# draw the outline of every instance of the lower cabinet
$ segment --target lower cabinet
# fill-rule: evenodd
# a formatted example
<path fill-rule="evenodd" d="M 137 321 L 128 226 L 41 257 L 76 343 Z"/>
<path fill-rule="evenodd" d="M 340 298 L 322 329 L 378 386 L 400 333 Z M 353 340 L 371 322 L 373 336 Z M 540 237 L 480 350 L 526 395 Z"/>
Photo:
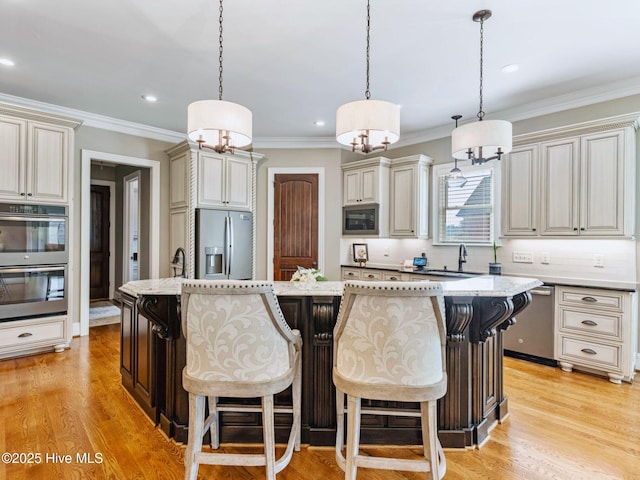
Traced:
<path fill-rule="evenodd" d="M 0 358 L 5 358 L 22 355 L 49 351 L 62 352 L 69 346 L 70 338 L 67 315 L 46 317 L 12 321 L 0 323 Z"/>
<path fill-rule="evenodd" d="M 410 277 L 409 273 L 395 272 L 392 270 L 383 270 L 370 268 L 352 267 L 342 267 L 342 273 L 341 274 L 342 280 L 352 280 L 375 281 L 410 281 Z"/>
<path fill-rule="evenodd" d="M 556 298 L 555 326 L 556 334 L 556 358 L 561 368 L 569 372 L 576 368 L 607 375 L 611 382 L 619 384 L 622 380 L 629 381 L 633 379 L 635 371 L 636 343 L 637 336 L 636 293 L 631 292 L 572 287 L 556 287 Z"/>
<path fill-rule="evenodd" d="M 145 412 L 155 423 L 158 419 L 156 405 L 156 394 L 158 386 L 156 379 L 157 371 L 155 367 L 159 359 L 157 348 L 158 339 L 153 333 L 152 322 L 139 312 L 136 306 L 136 299 L 123 293 L 122 297 L 121 320 L 121 351 L 120 368 L 123 386 L 130 393 Z"/>

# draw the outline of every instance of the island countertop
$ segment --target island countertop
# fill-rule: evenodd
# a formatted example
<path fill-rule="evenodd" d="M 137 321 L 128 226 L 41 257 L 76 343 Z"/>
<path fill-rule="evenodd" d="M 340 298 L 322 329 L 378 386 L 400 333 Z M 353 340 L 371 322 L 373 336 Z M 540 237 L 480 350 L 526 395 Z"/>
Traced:
<path fill-rule="evenodd" d="M 477 296 L 500 297 L 512 296 L 542 285 L 542 281 L 532 278 L 505 276 L 481 275 L 472 277 L 438 282 L 442 285 L 444 295 L 452 297 L 469 296 Z M 276 281 L 274 285 L 274 291 L 277 296 L 304 296 L 308 295 L 327 296 L 342 296 L 343 288 L 345 282 L 339 281 L 316 282 L 315 284 L 307 285 L 296 282 Z M 181 283 L 190 280 L 179 277 L 168 278 L 132 281 L 120 287 L 120 290 L 132 296 L 137 297 L 141 295 L 179 295 L 181 290 Z"/>

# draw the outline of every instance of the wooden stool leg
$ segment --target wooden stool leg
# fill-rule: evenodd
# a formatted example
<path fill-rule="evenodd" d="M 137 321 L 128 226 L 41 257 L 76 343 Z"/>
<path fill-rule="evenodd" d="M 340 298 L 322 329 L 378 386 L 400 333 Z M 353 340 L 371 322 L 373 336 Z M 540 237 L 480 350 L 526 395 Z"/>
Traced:
<path fill-rule="evenodd" d="M 205 397 L 191 393 L 189 393 L 189 421 L 188 444 L 185 453 L 185 480 L 197 480 L 198 465 L 195 461 L 195 455 L 202 450 L 205 404 Z"/>
<path fill-rule="evenodd" d="M 263 436 L 266 465 L 266 476 L 267 480 L 275 480 L 275 438 L 274 415 L 274 402 L 273 395 L 269 395 L 262 397 L 263 423 Z"/>
<path fill-rule="evenodd" d="M 217 409 L 217 397 L 212 396 L 208 398 L 209 416 L 212 418 L 210 428 L 210 444 L 212 449 L 219 449 L 219 415 Z"/>
<path fill-rule="evenodd" d="M 361 398 L 347 395 L 347 401 L 348 405 L 347 410 L 347 437 L 346 454 L 347 452 L 345 475 L 345 480 L 355 480 L 357 472 L 356 458 L 359 452 L 360 429 L 361 413 Z"/>
<path fill-rule="evenodd" d="M 440 454 L 443 455 L 442 461 L 444 462 L 444 455 L 440 447 L 439 440 L 437 436 L 437 401 L 426 401 L 421 403 L 421 421 L 424 455 L 430 462 L 430 472 L 427 472 L 427 479 L 432 480 L 438 480 L 444 476 L 446 465 L 441 463 Z"/>

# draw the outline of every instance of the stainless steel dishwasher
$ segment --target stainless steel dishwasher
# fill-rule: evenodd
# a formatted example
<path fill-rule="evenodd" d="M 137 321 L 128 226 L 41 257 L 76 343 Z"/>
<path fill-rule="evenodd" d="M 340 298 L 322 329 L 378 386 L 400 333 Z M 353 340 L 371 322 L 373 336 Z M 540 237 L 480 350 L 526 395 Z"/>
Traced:
<path fill-rule="evenodd" d="M 516 316 L 516 323 L 503 333 L 503 342 L 505 355 L 524 359 L 544 364 L 555 366 L 557 362 L 554 359 L 554 286 L 544 285 L 531 290 L 532 302 L 524 311 Z"/>

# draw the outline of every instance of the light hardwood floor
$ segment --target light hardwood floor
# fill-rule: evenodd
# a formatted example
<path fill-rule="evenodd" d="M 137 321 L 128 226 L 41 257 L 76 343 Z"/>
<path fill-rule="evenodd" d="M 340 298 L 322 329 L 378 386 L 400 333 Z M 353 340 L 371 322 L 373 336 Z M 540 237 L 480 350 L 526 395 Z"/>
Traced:
<path fill-rule="evenodd" d="M 91 328 L 89 336 L 72 340 L 72 349 L 60 354 L 47 354 L 0 361 L 0 452 L 23 453 L 23 459 L 40 455 L 40 464 L 12 464 L 0 463 L 0 479 L 20 480 L 35 479 L 183 479 L 183 446 L 166 439 L 146 418 L 121 386 L 119 368 L 119 325 Z M 565 479 L 569 480 L 640 479 L 640 384 L 615 385 L 602 378 L 580 373 L 565 373 L 558 369 L 506 358 L 506 388 L 512 416 L 493 429 L 490 440 L 480 449 L 467 451 L 447 450 L 447 479 Z M 330 480 L 343 478 L 331 448 L 304 448 L 278 476 L 278 480 L 322 479 Z M 263 469 L 256 466 L 244 468 L 200 466 L 200 478 L 219 479 L 263 479 Z M 358 480 L 423 480 L 424 475 L 406 472 L 391 472 L 359 469 Z M 396 455 L 409 457 L 419 450 L 403 448 L 392 450 Z"/>

